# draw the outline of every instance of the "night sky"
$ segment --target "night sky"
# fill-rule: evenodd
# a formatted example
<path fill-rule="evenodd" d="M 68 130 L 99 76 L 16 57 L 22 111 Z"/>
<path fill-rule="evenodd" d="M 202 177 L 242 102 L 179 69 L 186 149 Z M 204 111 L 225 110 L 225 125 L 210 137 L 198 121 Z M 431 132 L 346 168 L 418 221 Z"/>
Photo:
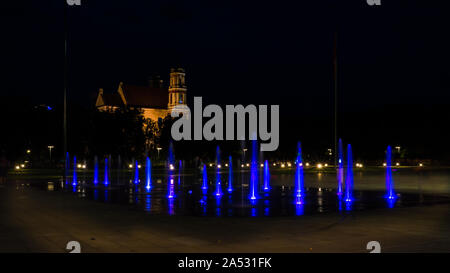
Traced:
<path fill-rule="evenodd" d="M 382 6 L 368 6 L 365 0 L 327 1 L 205 1 L 152 1 L 82 0 L 82 6 L 69 8 L 69 100 L 73 103 L 91 107 L 94 102 L 97 90 L 101 87 L 114 92 L 119 81 L 145 85 L 149 74 L 159 73 L 167 84 L 170 67 L 179 66 L 186 68 L 189 100 L 196 96 L 203 96 L 204 103 L 224 104 L 279 104 L 283 118 L 320 117 L 331 134 L 333 118 L 333 35 L 338 32 L 338 79 L 341 122 L 350 123 L 353 114 L 370 112 L 372 117 L 388 108 L 395 108 L 402 119 L 413 120 L 426 112 L 431 116 L 439 114 L 439 123 L 447 121 L 448 113 L 442 110 L 449 106 L 450 72 L 450 44 L 448 40 L 448 9 L 441 3 L 437 4 L 430 1 L 382 1 Z M 44 103 L 57 106 L 62 103 L 64 48 L 64 16 L 65 0 L 18 1 L 1 9 L 1 22 L 5 38 L 2 42 L 3 67 L 2 94 L 8 96 L 24 96 L 36 103 Z"/>

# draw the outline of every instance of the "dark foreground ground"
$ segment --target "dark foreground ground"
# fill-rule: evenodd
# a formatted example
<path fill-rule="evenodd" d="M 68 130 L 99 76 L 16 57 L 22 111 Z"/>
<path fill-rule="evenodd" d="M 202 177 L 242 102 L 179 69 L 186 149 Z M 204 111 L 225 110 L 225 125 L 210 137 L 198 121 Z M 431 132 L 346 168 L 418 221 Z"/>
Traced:
<path fill-rule="evenodd" d="M 377 209 L 346 214 L 322 214 L 295 217 L 227 218 L 183 216 L 159 216 L 151 215 L 122 206 L 78 199 L 76 196 L 57 192 L 36 191 L 11 184 L 0 186 L 0 252 L 65 252 L 67 241 L 79 241 L 83 252 L 368 252 L 365 245 L 370 241 L 380 241 L 382 252 L 450 252 L 450 241 L 449 230 L 450 224 L 450 204 L 417 207 L 386 209 Z"/>

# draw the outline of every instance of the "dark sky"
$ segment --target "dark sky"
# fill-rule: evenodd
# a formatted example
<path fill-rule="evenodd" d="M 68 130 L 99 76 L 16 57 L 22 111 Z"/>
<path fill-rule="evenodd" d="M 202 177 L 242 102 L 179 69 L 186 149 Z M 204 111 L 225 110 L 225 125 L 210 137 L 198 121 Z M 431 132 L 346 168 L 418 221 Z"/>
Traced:
<path fill-rule="evenodd" d="M 382 1 L 382 6 L 376 7 L 367 5 L 365 0 L 339 1 L 167 1 L 142 1 L 82 0 L 82 6 L 69 8 L 69 92 L 72 99 L 86 104 L 100 86 L 113 91 L 119 81 L 145 84 L 147 76 L 152 73 L 159 73 L 167 80 L 169 67 L 180 65 L 186 68 L 190 97 L 201 94 L 208 103 L 232 103 L 279 104 L 286 109 L 293 107 L 315 111 L 328 109 L 332 100 L 332 52 L 334 31 L 338 30 L 339 84 L 343 102 L 354 107 L 376 107 L 388 103 L 441 103 L 449 99 L 449 53 L 447 8 L 425 1 Z M 41 102 L 56 104 L 60 101 L 63 84 L 63 61 L 64 1 L 46 1 L 21 2 L 2 10 L 2 24 L 8 38 L 4 42 L 4 65 L 6 72 L 2 90 L 7 93 L 29 95 Z"/>
<path fill-rule="evenodd" d="M 183 66 L 187 73 L 188 97 L 203 96 L 204 104 L 280 104 L 282 119 L 305 118 L 296 127 L 309 131 L 311 142 L 318 141 L 317 135 L 325 135 L 323 147 L 332 144 L 333 120 L 333 33 L 338 32 L 338 71 L 340 136 L 352 141 L 357 138 L 365 145 L 363 136 L 379 139 L 387 135 L 379 145 L 407 140 L 425 149 L 425 142 L 441 150 L 439 143 L 449 137 L 442 132 L 449 121 L 450 78 L 449 10 L 443 1 L 382 1 L 382 6 L 368 6 L 365 0 L 264 1 L 176 0 L 154 1 L 82 0 L 82 7 L 70 7 L 68 20 L 69 84 L 69 99 L 71 103 L 87 106 L 93 105 L 98 88 L 115 91 L 119 81 L 137 84 L 146 84 L 149 74 L 158 73 L 167 83 L 170 67 Z M 1 8 L 2 42 L 2 91 L 3 95 L 28 97 L 35 103 L 44 103 L 57 106 L 62 102 L 64 68 L 64 0 L 18 1 Z M 291 124 L 282 124 L 281 131 L 293 128 Z M 376 121 L 384 112 L 386 116 L 382 122 Z M 314 131 L 318 126 L 323 127 L 321 131 Z M 434 136 L 442 137 L 436 142 Z"/>

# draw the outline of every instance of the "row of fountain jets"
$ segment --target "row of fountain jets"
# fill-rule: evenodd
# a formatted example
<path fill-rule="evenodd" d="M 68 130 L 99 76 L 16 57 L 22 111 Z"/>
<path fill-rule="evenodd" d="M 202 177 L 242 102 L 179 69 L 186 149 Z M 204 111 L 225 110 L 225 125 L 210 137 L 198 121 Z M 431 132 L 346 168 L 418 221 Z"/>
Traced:
<path fill-rule="evenodd" d="M 338 154 L 337 183 L 337 195 L 343 198 L 347 202 L 353 202 L 353 172 L 352 149 L 350 144 L 347 145 L 347 165 L 344 169 L 344 157 L 343 144 L 341 139 L 339 139 Z M 305 195 L 303 165 L 301 145 L 299 141 L 297 149 L 295 180 L 295 196 L 297 204 L 301 204 Z M 250 173 L 250 186 L 249 199 L 254 200 L 258 199 L 259 187 L 257 153 L 257 141 L 252 141 L 252 155 Z M 391 147 L 388 145 L 386 155 L 386 198 L 392 200 L 396 198 L 394 190 L 394 182 L 392 176 L 392 170 Z M 174 159 L 172 151 L 169 157 L 168 199 L 175 197 L 173 173 L 174 169 Z M 265 193 L 270 191 L 270 178 L 269 165 L 266 159 L 263 166 L 263 185 L 262 189 Z M 149 193 L 152 187 L 151 168 L 151 161 L 147 156 L 145 169 L 146 175 L 146 188 Z M 232 158 L 230 155 L 228 166 L 229 170 L 227 190 L 230 194 L 233 190 L 233 178 L 232 173 L 233 167 L 232 162 Z M 205 192 L 208 190 L 207 164 L 203 164 L 201 189 Z M 218 168 L 216 174 L 216 187 L 214 193 L 219 198 L 222 194 L 221 175 Z M 106 187 L 110 184 L 108 174 L 108 158 L 105 158 L 105 167 L 103 183 Z M 99 182 L 98 160 L 95 157 L 94 178 L 94 183 L 96 186 Z M 138 161 L 135 161 L 134 172 L 134 183 L 139 185 L 139 168 Z M 73 159 L 73 187 L 78 183 L 76 169 L 76 156 Z M 220 162 L 220 150 L 217 146 L 216 154 L 217 162 Z M 179 170 L 181 170 L 181 160 Z"/>

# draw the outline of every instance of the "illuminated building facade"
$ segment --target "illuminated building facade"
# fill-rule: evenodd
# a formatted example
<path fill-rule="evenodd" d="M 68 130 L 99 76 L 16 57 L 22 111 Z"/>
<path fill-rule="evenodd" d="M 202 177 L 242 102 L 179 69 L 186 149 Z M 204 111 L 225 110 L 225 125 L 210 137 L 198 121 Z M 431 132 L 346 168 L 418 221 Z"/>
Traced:
<path fill-rule="evenodd" d="M 122 107 L 129 107 L 141 110 L 143 115 L 147 119 L 152 119 L 154 122 L 165 118 L 176 105 L 186 105 L 187 95 L 187 89 L 185 81 L 185 71 L 181 68 L 172 68 L 170 74 L 170 83 L 168 89 L 164 87 L 163 82 L 159 77 L 154 77 L 149 80 L 149 86 L 144 86 L 128 85 L 120 81 L 117 91 L 113 93 L 108 93 L 104 92 L 103 88 L 100 88 L 97 96 L 96 105 L 97 109 L 104 111 L 113 111 Z"/>

